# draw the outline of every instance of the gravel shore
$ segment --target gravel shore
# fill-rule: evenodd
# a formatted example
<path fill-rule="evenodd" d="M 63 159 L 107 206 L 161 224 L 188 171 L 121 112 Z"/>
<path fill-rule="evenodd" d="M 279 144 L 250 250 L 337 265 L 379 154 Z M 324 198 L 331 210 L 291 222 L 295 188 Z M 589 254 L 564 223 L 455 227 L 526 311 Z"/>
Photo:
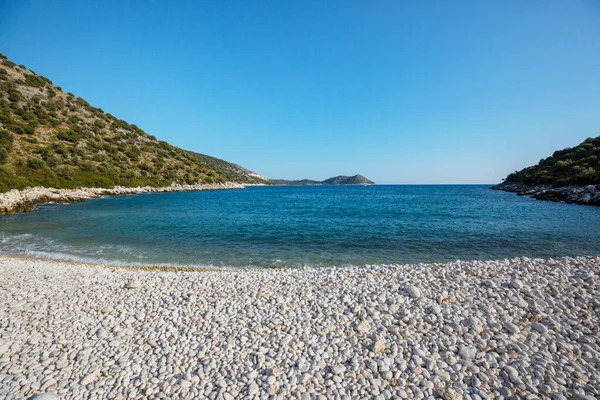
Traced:
<path fill-rule="evenodd" d="M 133 195 L 143 193 L 164 193 L 190 191 L 243 189 L 246 185 L 237 183 L 227 182 L 225 183 L 183 185 L 174 183 L 169 186 L 156 188 L 148 186 L 142 187 L 125 187 L 117 186 L 111 189 L 99 188 L 59 189 L 41 187 L 27 188 L 23 190 L 14 189 L 4 193 L 0 193 L 0 215 L 33 211 L 37 205 L 49 203 L 66 203 L 79 202 L 104 196 L 125 195 Z"/>
<path fill-rule="evenodd" d="M 382 399 L 399 398 L 486 399 L 593 399 L 600 395 L 600 258 L 521 259 L 433 264 L 341 268 L 184 272 L 154 272 L 0 256 L 0 399 L 26 399 L 38 393 L 53 393 L 46 398 L 75 399 L 315 398 Z"/>

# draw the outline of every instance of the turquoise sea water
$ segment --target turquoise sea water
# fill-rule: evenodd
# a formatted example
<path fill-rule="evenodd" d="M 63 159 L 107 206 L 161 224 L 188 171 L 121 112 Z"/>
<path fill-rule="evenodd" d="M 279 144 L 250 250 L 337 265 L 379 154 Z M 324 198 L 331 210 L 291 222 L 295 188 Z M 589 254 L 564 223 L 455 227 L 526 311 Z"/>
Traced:
<path fill-rule="evenodd" d="M 380 185 L 374 186 L 254 187 L 241 190 L 151 194 L 102 198 L 74 204 L 40 206 L 35 212 L 0 217 L 0 253 L 4 253 L 119 264 L 216 266 L 220 267 L 319 266 L 425 262 L 478 259 L 495 259 L 519 256 L 538 257 L 600 254 L 600 208 L 539 201 L 505 192 L 494 191 L 483 185 L 459 185 L 441 186 Z"/>

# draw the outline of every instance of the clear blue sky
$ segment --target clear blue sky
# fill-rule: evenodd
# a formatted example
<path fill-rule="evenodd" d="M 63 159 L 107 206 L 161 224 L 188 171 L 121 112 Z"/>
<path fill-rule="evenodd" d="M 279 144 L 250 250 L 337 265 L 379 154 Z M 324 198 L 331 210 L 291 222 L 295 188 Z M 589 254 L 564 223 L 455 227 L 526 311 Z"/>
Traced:
<path fill-rule="evenodd" d="M 324 179 L 334 175 L 360 173 L 380 183 L 498 183 L 508 173 L 534 163 L 560 148 L 576 145 L 589 136 L 600 136 L 600 0 L 418 1 L 116 1 L 0 1 L 0 51 L 17 63 L 22 63 L 66 90 L 174 145 L 230 160 L 271 178 L 303 178 Z"/>

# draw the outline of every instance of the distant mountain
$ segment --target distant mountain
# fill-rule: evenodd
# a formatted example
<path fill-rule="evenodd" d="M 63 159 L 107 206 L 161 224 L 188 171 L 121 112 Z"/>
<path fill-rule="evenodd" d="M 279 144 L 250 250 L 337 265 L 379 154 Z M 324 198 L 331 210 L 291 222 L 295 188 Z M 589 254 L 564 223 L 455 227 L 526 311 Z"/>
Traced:
<path fill-rule="evenodd" d="M 322 182 L 323 184 L 328 185 L 346 185 L 369 184 L 374 184 L 374 182 L 368 179 L 361 175 L 357 175 L 351 176 L 338 176 L 330 178 Z"/>
<path fill-rule="evenodd" d="M 254 172 L 235 164 L 214 157 L 199 153 L 192 152 L 188 152 L 208 167 L 216 171 L 228 181 L 240 183 L 261 184 L 265 184 L 270 183 L 268 179 Z"/>
<path fill-rule="evenodd" d="M 322 181 L 316 181 L 307 179 L 299 180 L 293 180 L 275 179 L 271 179 L 270 181 L 269 179 L 269 184 L 274 185 L 284 185 L 297 186 L 318 185 L 322 185 Z"/>
<path fill-rule="evenodd" d="M 172 183 L 189 184 L 235 181 L 242 183 L 266 182 L 264 178 L 234 164 L 208 156 L 188 152 L 148 134 L 138 127 L 90 105 L 83 98 L 64 92 L 47 78 L 39 75 L 22 65 L 18 65 L 0 54 L 0 193 L 10 190 L 36 186 L 51 188 L 68 188 L 89 187 L 112 188 L 116 185 L 128 187 L 147 186 L 168 186 Z"/>
<path fill-rule="evenodd" d="M 371 184 L 375 183 L 361 175 L 355 175 L 353 176 L 338 176 L 327 179 L 323 181 L 317 181 L 305 179 L 301 180 L 293 180 L 273 179 L 269 181 L 270 184 L 277 185 L 298 185 L 302 186 L 309 185 L 348 185 Z"/>

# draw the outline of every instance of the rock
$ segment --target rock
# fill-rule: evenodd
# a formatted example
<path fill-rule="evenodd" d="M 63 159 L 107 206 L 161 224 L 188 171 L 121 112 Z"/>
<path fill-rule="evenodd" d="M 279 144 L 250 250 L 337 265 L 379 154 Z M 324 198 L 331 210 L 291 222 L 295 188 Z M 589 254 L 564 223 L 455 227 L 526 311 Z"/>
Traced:
<path fill-rule="evenodd" d="M 251 382 L 248 388 L 248 395 L 252 396 L 253 395 L 259 392 L 259 387 L 255 382 Z"/>
<path fill-rule="evenodd" d="M 130 289 L 137 289 L 141 287 L 142 285 L 142 283 L 138 280 L 135 280 L 131 281 L 127 284 L 127 288 Z"/>
<path fill-rule="evenodd" d="M 382 353 L 384 350 L 385 352 L 386 344 L 383 338 L 378 336 L 372 348 L 372 351 L 375 353 Z"/>
<path fill-rule="evenodd" d="M 531 324 L 531 328 L 536 331 L 542 334 L 546 334 L 548 332 L 548 328 L 544 325 L 541 324 L 537 322 L 535 322 Z"/>
<path fill-rule="evenodd" d="M 416 286 L 412 285 L 407 285 L 404 289 L 409 296 L 413 298 L 420 298 L 421 296 L 421 291 Z"/>
<path fill-rule="evenodd" d="M 180 382 L 180 386 L 183 388 L 188 388 L 192 386 L 192 383 L 190 381 L 183 379 Z"/>
<path fill-rule="evenodd" d="M 438 304 L 433 304 L 435 305 L 431 305 L 429 308 L 430 313 L 434 314 L 438 314 L 441 313 L 442 309 Z"/>
<path fill-rule="evenodd" d="M 57 385 L 57 381 L 55 379 L 51 378 L 44 382 L 40 388 L 41 391 L 44 391 L 49 388 L 53 386 Z"/>
<path fill-rule="evenodd" d="M 461 346 L 458 353 L 460 356 L 466 359 L 470 359 L 474 358 L 477 354 L 477 352 L 474 348 L 466 346 Z"/>
<path fill-rule="evenodd" d="M 337 375 L 343 375 L 346 370 L 346 369 L 344 366 L 340 365 L 334 365 L 336 366 L 332 366 L 331 369 L 332 373 L 336 374 Z"/>
<path fill-rule="evenodd" d="M 520 329 L 514 324 L 510 322 L 505 322 L 503 325 L 504 328 L 512 334 L 516 334 L 520 333 Z"/>
<path fill-rule="evenodd" d="M 85 376 L 81 381 L 81 385 L 86 386 L 98 378 L 97 377 L 98 373 L 97 370 Z"/>
<path fill-rule="evenodd" d="M 588 280 L 593 278 L 594 276 L 594 272 L 590 270 L 586 271 L 581 271 L 574 275 L 575 278 L 583 280 Z"/>
<path fill-rule="evenodd" d="M 30 397 L 29 396 L 29 400 L 59 400 L 59 398 L 56 394 L 52 393 L 40 393 L 42 394 L 37 394 Z"/>
<path fill-rule="evenodd" d="M 365 321 L 363 321 L 357 325 L 356 330 L 360 333 L 365 333 L 369 331 L 371 329 L 369 323 Z"/>
<path fill-rule="evenodd" d="M 515 278 L 510 281 L 510 286 L 518 290 L 523 289 L 524 285 L 523 284 L 520 280 Z"/>

